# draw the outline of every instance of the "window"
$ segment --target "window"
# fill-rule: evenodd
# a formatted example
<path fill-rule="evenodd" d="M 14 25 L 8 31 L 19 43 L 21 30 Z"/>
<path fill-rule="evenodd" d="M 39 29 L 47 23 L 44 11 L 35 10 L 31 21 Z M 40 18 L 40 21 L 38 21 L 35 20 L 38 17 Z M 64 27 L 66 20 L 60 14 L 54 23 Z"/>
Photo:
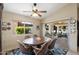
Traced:
<path fill-rule="evenodd" d="M 31 32 L 33 25 L 33 24 L 29 22 L 18 22 L 18 24 L 16 28 L 16 33 L 19 34 L 29 34 L 33 32 Z"/>
<path fill-rule="evenodd" d="M 45 24 L 45 29 L 48 30 L 49 30 L 49 24 Z"/>

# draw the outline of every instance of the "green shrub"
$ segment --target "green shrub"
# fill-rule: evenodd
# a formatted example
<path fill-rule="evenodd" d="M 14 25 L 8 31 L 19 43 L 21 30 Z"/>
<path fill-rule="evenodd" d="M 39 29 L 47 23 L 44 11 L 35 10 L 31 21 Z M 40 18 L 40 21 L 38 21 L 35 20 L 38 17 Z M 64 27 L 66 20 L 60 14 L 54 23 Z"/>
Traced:
<path fill-rule="evenodd" d="M 25 30 L 26 35 L 28 33 L 30 33 L 31 28 L 30 27 L 26 27 Z"/>
<path fill-rule="evenodd" d="M 16 33 L 19 34 L 24 34 L 24 27 L 16 27 Z"/>

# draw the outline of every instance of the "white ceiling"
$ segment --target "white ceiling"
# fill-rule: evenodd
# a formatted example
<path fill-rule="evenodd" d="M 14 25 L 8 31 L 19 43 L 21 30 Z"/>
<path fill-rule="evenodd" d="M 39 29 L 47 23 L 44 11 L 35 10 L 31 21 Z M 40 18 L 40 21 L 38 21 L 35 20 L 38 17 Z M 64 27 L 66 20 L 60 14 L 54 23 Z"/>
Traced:
<path fill-rule="evenodd" d="M 15 13 L 27 16 L 29 16 L 33 13 L 31 12 L 22 12 L 25 11 L 31 11 L 32 9 L 33 3 L 4 3 L 4 11 L 14 12 Z M 34 18 L 43 19 L 49 17 L 50 15 L 59 9 L 68 4 L 64 3 L 37 3 L 37 6 L 38 10 L 46 10 L 48 12 L 46 13 L 41 13 L 42 17 L 36 17 Z"/>

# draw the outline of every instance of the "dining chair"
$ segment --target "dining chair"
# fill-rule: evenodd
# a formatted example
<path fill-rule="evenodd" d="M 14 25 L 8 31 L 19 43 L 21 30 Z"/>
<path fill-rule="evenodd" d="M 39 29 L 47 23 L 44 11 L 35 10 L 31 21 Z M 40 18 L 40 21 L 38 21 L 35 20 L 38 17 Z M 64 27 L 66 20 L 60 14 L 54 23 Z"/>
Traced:
<path fill-rule="evenodd" d="M 53 49 L 55 45 L 57 39 L 54 39 L 53 41 L 52 39 L 48 48 L 49 49 Z"/>
<path fill-rule="evenodd" d="M 31 36 L 25 36 L 24 39 L 31 38 Z"/>
<path fill-rule="evenodd" d="M 57 39 L 53 39 L 55 40 L 51 40 L 50 44 L 49 42 L 48 50 L 48 54 L 53 54 L 54 51 L 52 51 L 55 45 Z"/>
<path fill-rule="evenodd" d="M 17 40 L 18 43 L 20 47 L 19 47 L 22 53 L 27 54 L 30 52 L 30 46 L 26 45 L 19 40 Z"/>
<path fill-rule="evenodd" d="M 38 37 L 38 35 L 34 34 L 33 37 Z"/>
<path fill-rule="evenodd" d="M 41 47 L 42 48 L 38 48 L 34 46 L 31 46 L 35 49 L 33 49 L 36 55 L 47 55 L 48 49 L 49 44 L 51 40 L 49 40 L 49 41 L 44 43 Z"/>

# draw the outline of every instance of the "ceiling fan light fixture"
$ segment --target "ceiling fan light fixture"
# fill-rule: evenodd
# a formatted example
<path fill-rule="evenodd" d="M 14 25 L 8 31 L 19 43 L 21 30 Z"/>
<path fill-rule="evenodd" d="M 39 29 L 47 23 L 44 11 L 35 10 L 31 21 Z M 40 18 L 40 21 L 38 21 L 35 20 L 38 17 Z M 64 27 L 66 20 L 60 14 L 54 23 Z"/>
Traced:
<path fill-rule="evenodd" d="M 34 17 L 38 16 L 38 14 L 34 13 L 31 15 Z"/>

